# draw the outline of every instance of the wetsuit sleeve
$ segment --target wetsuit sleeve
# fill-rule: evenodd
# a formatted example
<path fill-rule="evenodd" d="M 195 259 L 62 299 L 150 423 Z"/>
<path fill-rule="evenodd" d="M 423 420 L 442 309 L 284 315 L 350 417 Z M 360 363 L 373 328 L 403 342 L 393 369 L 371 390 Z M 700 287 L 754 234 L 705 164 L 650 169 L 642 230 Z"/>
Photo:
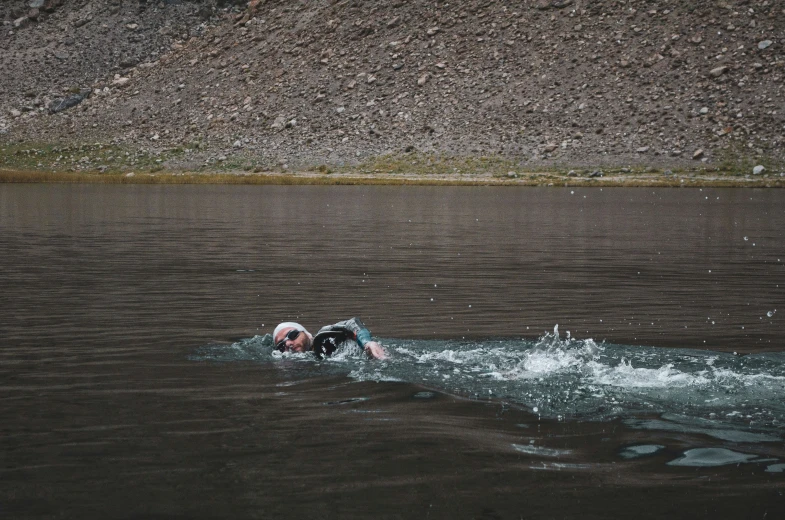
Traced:
<path fill-rule="evenodd" d="M 371 333 L 360 319 L 356 317 L 345 321 L 342 325 L 352 333 L 356 342 L 363 348 L 367 342 L 371 341 Z"/>

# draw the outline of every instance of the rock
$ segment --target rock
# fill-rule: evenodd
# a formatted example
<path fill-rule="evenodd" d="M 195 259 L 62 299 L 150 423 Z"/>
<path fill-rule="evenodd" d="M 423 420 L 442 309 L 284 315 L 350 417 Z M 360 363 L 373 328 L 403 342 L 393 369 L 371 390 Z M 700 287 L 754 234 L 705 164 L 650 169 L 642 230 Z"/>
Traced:
<path fill-rule="evenodd" d="M 15 109 L 11 109 L 10 111 L 10 115 L 14 118 L 17 118 L 21 116 L 22 115 L 21 111 Z"/>
<path fill-rule="evenodd" d="M 283 129 L 286 124 L 286 118 L 283 116 L 278 116 L 274 121 L 271 126 L 272 129 L 279 130 Z"/>
<path fill-rule="evenodd" d="M 56 8 L 61 6 L 63 0 L 46 0 L 44 3 L 43 10 L 49 13 L 53 12 Z"/>
<path fill-rule="evenodd" d="M 237 140 L 233 143 L 233 147 L 236 148 L 242 148 L 242 143 L 240 140 Z"/>
<path fill-rule="evenodd" d="M 22 28 L 29 24 L 30 20 L 28 17 L 24 16 L 24 17 L 17 18 L 13 23 L 13 27 L 17 29 Z"/>
<path fill-rule="evenodd" d="M 119 64 L 121 68 L 130 68 L 135 66 L 139 63 L 139 59 L 134 57 L 126 57 L 121 60 Z"/>
<path fill-rule="evenodd" d="M 645 147 L 640 147 L 636 149 L 636 152 L 639 153 L 645 153 L 649 151 L 650 147 L 648 146 L 643 146 Z"/>
<path fill-rule="evenodd" d="M 538 0 L 536 8 L 541 10 L 552 9 L 559 9 L 571 5 L 573 2 L 573 0 Z"/>
<path fill-rule="evenodd" d="M 603 172 L 598 170 L 593 172 L 588 176 L 591 178 L 603 177 Z"/>
<path fill-rule="evenodd" d="M 29 7 L 35 9 L 39 9 L 43 7 L 45 3 L 45 0 L 31 0 L 27 3 Z"/>
<path fill-rule="evenodd" d="M 764 172 L 766 170 L 765 169 L 762 165 L 758 165 L 753 168 L 753 173 L 754 175 L 758 175 Z"/>
<path fill-rule="evenodd" d="M 368 84 L 372 84 L 376 82 L 377 78 L 373 75 L 369 75 L 366 80 Z"/>
<path fill-rule="evenodd" d="M 130 81 L 130 77 L 124 77 L 117 75 L 116 75 L 114 80 L 112 81 L 112 85 L 118 87 L 123 87 L 127 85 Z"/>
<path fill-rule="evenodd" d="M 517 176 L 516 172 L 512 171 L 508 171 L 507 173 L 507 177 L 514 178 L 518 177 Z"/>
<path fill-rule="evenodd" d="M 134 31 L 138 29 L 138 24 L 134 23 L 130 23 L 126 25 L 126 28 L 132 31 Z"/>
<path fill-rule="evenodd" d="M 61 49 L 58 49 L 53 52 L 54 57 L 60 60 L 65 60 L 69 58 L 70 57 L 69 53 Z"/>
<path fill-rule="evenodd" d="M 91 21 L 91 18 L 87 17 L 88 18 L 83 18 L 79 19 L 74 22 L 74 26 L 77 28 L 81 27 L 85 25 Z"/>
<path fill-rule="evenodd" d="M 395 70 L 399 70 L 403 67 L 403 63 L 393 63 L 392 68 Z"/>
<path fill-rule="evenodd" d="M 295 118 L 292 119 L 286 122 L 285 127 L 286 128 L 292 128 L 297 126 L 297 119 Z"/>
<path fill-rule="evenodd" d="M 558 145 L 554 143 L 548 143 L 548 144 L 544 146 L 543 150 L 548 153 L 550 153 L 558 149 Z"/>
<path fill-rule="evenodd" d="M 704 151 L 703 149 L 699 149 L 695 151 L 692 156 L 693 160 L 697 160 L 703 157 L 704 155 Z"/>
<path fill-rule="evenodd" d="M 709 108 L 707 107 L 702 107 L 699 112 L 701 115 L 705 115 L 709 112 Z"/>
<path fill-rule="evenodd" d="M 428 80 L 429 76 L 428 74 L 424 74 L 418 78 L 417 82 L 418 86 L 422 86 L 425 85 Z"/>
<path fill-rule="evenodd" d="M 763 40 L 758 43 L 758 48 L 759 50 L 763 50 L 771 46 L 773 42 L 770 40 Z"/>
<path fill-rule="evenodd" d="M 668 176 L 672 176 L 673 174 L 672 170 L 665 170 L 663 173 L 663 175 Z"/>
<path fill-rule="evenodd" d="M 125 177 L 134 177 L 135 175 L 135 173 L 134 172 L 130 172 L 126 174 Z"/>
<path fill-rule="evenodd" d="M 440 30 L 439 27 L 432 27 L 427 30 L 426 33 L 428 36 L 432 36 L 436 35 L 439 31 Z"/>
<path fill-rule="evenodd" d="M 76 106 L 89 97 L 92 92 L 92 89 L 82 89 L 77 93 L 62 99 L 55 99 L 49 104 L 48 109 L 51 114 L 55 114 Z"/>
<path fill-rule="evenodd" d="M 729 69 L 729 67 L 727 66 L 721 66 L 713 69 L 708 73 L 713 77 L 719 77 L 726 73 Z"/>
<path fill-rule="evenodd" d="M 28 18 L 34 21 L 38 20 L 40 13 L 39 9 L 35 8 L 29 11 L 27 15 Z"/>

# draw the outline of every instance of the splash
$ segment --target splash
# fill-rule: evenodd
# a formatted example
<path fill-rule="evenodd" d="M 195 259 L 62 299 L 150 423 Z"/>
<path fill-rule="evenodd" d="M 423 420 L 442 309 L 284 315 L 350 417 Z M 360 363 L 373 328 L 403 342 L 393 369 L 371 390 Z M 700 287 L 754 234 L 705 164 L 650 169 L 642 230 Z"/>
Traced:
<path fill-rule="evenodd" d="M 282 354 L 273 351 L 270 335 L 257 336 L 228 345 L 215 345 L 201 348 L 192 359 L 226 362 L 245 361 L 294 364 L 306 368 L 303 376 L 343 374 L 359 381 L 400 381 L 424 386 L 432 390 L 478 399 L 496 399 L 527 408 L 543 417 L 600 420 L 656 413 L 722 425 L 724 429 L 712 435 L 743 439 L 756 437 L 732 433 L 740 429 L 773 432 L 780 439 L 785 419 L 785 354 L 775 353 L 740 356 L 716 352 L 607 344 L 560 335 L 556 326 L 552 332 L 535 339 L 512 339 L 473 341 L 408 340 L 382 339 L 392 356 L 390 360 L 371 362 L 365 359 L 359 348 L 349 348 L 326 360 L 318 361 L 306 354 Z M 704 428 L 703 424 L 691 424 L 687 429 Z"/>

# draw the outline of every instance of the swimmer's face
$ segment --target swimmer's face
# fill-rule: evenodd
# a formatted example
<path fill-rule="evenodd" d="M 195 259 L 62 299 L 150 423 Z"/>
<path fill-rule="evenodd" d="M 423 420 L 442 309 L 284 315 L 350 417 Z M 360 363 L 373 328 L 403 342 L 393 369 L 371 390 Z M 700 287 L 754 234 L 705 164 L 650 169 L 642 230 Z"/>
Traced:
<path fill-rule="evenodd" d="M 307 352 L 310 348 L 310 337 L 305 333 L 301 333 L 293 340 L 287 339 L 285 342 L 285 351 L 296 352 Z M 283 339 L 285 338 L 288 333 L 295 329 L 292 327 L 282 329 L 275 337 L 274 341 L 276 345 Z"/>

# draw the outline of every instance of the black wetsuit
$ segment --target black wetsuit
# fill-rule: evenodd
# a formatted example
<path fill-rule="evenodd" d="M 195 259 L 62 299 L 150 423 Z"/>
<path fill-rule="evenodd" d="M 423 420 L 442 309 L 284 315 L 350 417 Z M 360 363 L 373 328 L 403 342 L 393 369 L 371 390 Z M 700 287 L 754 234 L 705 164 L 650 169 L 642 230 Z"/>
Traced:
<path fill-rule="evenodd" d="M 335 324 L 322 327 L 313 338 L 313 345 L 312 350 L 317 357 L 330 356 L 347 340 L 354 340 L 363 349 L 366 343 L 371 340 L 371 336 L 370 332 L 359 318 L 355 317 Z"/>

